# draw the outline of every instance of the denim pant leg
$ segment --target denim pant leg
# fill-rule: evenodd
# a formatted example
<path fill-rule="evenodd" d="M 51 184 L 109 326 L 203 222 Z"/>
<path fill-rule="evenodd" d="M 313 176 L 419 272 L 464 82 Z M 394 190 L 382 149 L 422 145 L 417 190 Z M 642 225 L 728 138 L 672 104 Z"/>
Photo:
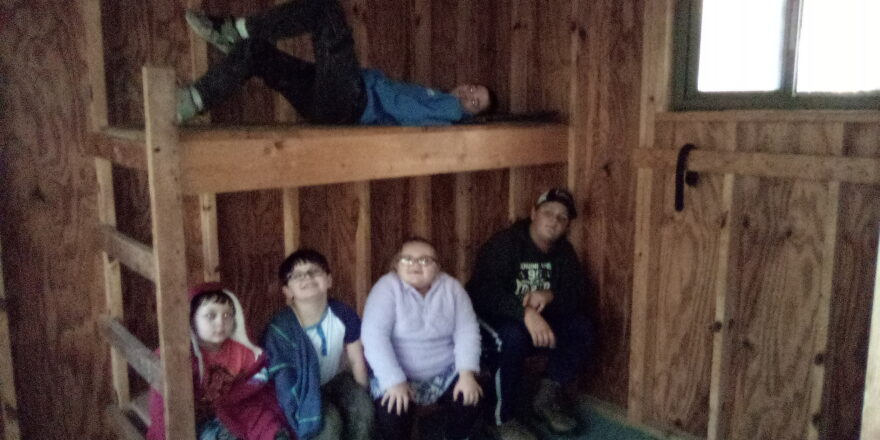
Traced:
<path fill-rule="evenodd" d="M 585 316 L 571 314 L 573 315 L 549 315 L 545 318 L 556 336 L 556 348 L 549 351 L 549 361 L 546 373 L 547 377 L 563 385 L 572 383 L 583 369 L 592 354 L 596 339 L 595 330 L 590 320 Z"/>
<path fill-rule="evenodd" d="M 374 413 L 372 400 L 365 388 L 358 384 L 349 372 L 339 374 L 322 388 L 322 397 L 329 401 L 339 410 L 343 426 L 343 438 L 349 440 L 369 440 L 374 424 Z"/>

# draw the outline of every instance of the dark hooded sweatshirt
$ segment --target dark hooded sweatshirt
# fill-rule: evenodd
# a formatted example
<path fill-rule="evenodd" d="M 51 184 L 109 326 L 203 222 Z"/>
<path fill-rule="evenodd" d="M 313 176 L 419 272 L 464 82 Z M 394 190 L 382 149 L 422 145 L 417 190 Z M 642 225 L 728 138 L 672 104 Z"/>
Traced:
<path fill-rule="evenodd" d="M 525 294 L 531 291 L 548 289 L 553 292 L 554 298 L 544 311 L 544 315 L 568 315 L 580 312 L 580 303 L 584 290 L 584 276 L 575 251 L 566 237 L 560 237 L 545 254 L 533 242 L 529 234 L 530 219 L 522 219 L 506 229 L 495 234 L 481 249 L 477 257 L 472 277 L 466 287 L 477 315 L 484 319 L 507 317 L 521 320 L 525 317 L 522 301 Z"/>

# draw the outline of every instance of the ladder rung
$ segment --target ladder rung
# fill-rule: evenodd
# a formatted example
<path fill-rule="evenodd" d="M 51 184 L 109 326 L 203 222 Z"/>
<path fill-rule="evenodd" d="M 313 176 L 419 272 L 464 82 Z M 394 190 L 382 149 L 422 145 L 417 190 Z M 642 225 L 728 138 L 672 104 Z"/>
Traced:
<path fill-rule="evenodd" d="M 155 281 L 155 266 L 152 248 L 120 232 L 112 226 L 107 225 L 103 225 L 99 227 L 104 249 L 111 257 L 116 259 L 142 276 L 152 281 Z"/>
<path fill-rule="evenodd" d="M 131 400 L 130 405 L 131 411 L 143 422 L 145 426 L 149 426 L 151 422 L 149 411 L 149 390 L 138 395 Z"/>
<path fill-rule="evenodd" d="M 120 439 L 131 440 L 145 440 L 145 437 L 141 430 L 137 428 L 134 424 L 123 411 L 122 409 L 112 404 L 105 412 L 105 416 L 110 425 L 114 427 Z"/>
<path fill-rule="evenodd" d="M 93 149 L 92 154 L 103 158 L 123 167 L 141 170 L 147 170 L 145 143 L 145 135 L 143 129 L 131 129 L 108 127 L 99 132 L 90 134 L 90 143 Z"/>
<path fill-rule="evenodd" d="M 121 353 L 136 372 L 147 381 L 150 385 L 158 390 L 163 390 L 161 363 L 159 357 L 150 350 L 139 340 L 133 335 L 117 320 L 106 315 L 102 320 L 102 330 L 112 346 Z"/>

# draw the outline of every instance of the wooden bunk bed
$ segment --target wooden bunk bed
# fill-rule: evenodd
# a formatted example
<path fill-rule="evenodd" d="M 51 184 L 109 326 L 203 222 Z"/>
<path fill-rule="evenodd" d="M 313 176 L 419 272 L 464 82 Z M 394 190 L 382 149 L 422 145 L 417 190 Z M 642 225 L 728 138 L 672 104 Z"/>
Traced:
<path fill-rule="evenodd" d="M 146 127 L 141 129 L 101 128 L 91 138 L 97 171 L 100 233 L 102 243 L 108 316 L 102 327 L 112 347 L 112 373 L 117 402 L 108 412 L 126 438 L 142 438 L 141 432 L 124 413 L 131 411 L 149 425 L 146 396 L 132 397 L 128 386 L 128 364 L 166 397 L 166 438 L 193 439 L 194 425 L 187 305 L 185 252 L 183 195 L 198 195 L 204 200 L 212 200 L 217 193 L 302 186 L 562 163 L 568 158 L 569 128 L 563 123 L 530 124 L 510 123 L 429 128 L 411 127 L 340 127 L 282 126 L 225 128 L 177 127 L 173 120 L 175 113 L 175 77 L 172 69 L 144 67 L 143 72 Z M 144 170 L 148 175 L 153 237 L 150 247 L 116 230 L 112 172 L 114 166 Z M 123 326 L 120 263 L 156 284 L 160 358 L 155 355 Z M 217 259 L 216 212 L 202 211 L 205 259 Z M 369 270 L 363 262 L 367 256 L 356 262 L 360 284 L 367 287 Z M 368 255 L 369 234 L 361 234 L 355 246 Z"/>
<path fill-rule="evenodd" d="M 100 0 L 89 0 L 83 3 L 89 49 L 91 147 L 96 166 L 99 240 L 102 254 L 107 313 L 100 325 L 111 346 L 111 371 L 116 400 L 105 413 L 123 439 L 143 439 L 143 426 L 150 423 L 146 393 L 133 396 L 129 382 L 129 367 L 163 395 L 165 400 L 166 439 L 193 439 L 195 434 L 188 319 L 186 250 L 184 196 L 197 195 L 200 203 L 201 239 L 205 281 L 219 280 L 219 240 L 217 233 L 216 193 L 282 188 L 285 252 L 293 251 L 299 243 L 299 187 L 355 181 L 360 195 L 358 230 L 355 238 L 354 289 L 367 292 L 370 285 L 370 180 L 422 176 L 414 180 L 416 230 L 428 228 L 430 178 L 423 176 L 511 168 L 511 191 L 518 186 L 522 167 L 573 162 L 578 135 L 567 123 L 500 123 L 438 127 L 325 127 L 306 125 L 280 125 L 239 127 L 193 126 L 178 127 L 175 123 L 175 74 L 172 68 L 143 67 L 144 127 L 126 128 L 109 126 Z M 153 243 L 146 245 L 117 230 L 112 170 L 119 167 L 144 171 L 148 177 Z M 135 337 L 124 325 L 121 264 L 155 284 L 160 357 Z M 206 69 L 207 55 L 205 43 L 192 44 L 193 76 Z M 464 248 L 457 249 L 459 266 L 450 272 L 463 274 Z M 572 55 L 580 51 L 581 38 L 572 38 Z M 519 211 L 518 198 L 510 197 L 510 213 Z M 572 95 L 579 75 L 576 68 L 571 71 Z M 569 180 L 578 175 L 577 170 L 568 170 Z M 573 108 L 573 118 L 581 111 Z"/>

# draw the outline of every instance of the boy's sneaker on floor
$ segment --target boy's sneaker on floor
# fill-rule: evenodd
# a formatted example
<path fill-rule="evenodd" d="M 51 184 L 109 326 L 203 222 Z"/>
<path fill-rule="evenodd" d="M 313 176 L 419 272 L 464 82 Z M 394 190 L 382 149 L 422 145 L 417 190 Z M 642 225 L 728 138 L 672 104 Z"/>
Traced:
<path fill-rule="evenodd" d="M 512 419 L 506 422 L 505 422 L 497 427 L 498 438 L 501 440 L 537 440 L 537 437 L 524 425 L 516 419 Z"/>
<path fill-rule="evenodd" d="M 568 401 L 561 391 L 561 385 L 557 382 L 547 379 L 542 379 L 539 389 L 533 402 L 533 411 L 542 422 L 553 432 L 558 434 L 562 434 L 571 432 L 577 428 L 577 421 L 569 412 L 569 406 Z"/>
<path fill-rule="evenodd" d="M 185 14 L 185 18 L 189 26 L 196 34 L 219 49 L 222 53 L 229 53 L 236 42 L 243 39 L 236 26 L 236 19 L 232 17 L 221 17 L 209 16 L 202 11 L 192 10 L 187 10 Z"/>

